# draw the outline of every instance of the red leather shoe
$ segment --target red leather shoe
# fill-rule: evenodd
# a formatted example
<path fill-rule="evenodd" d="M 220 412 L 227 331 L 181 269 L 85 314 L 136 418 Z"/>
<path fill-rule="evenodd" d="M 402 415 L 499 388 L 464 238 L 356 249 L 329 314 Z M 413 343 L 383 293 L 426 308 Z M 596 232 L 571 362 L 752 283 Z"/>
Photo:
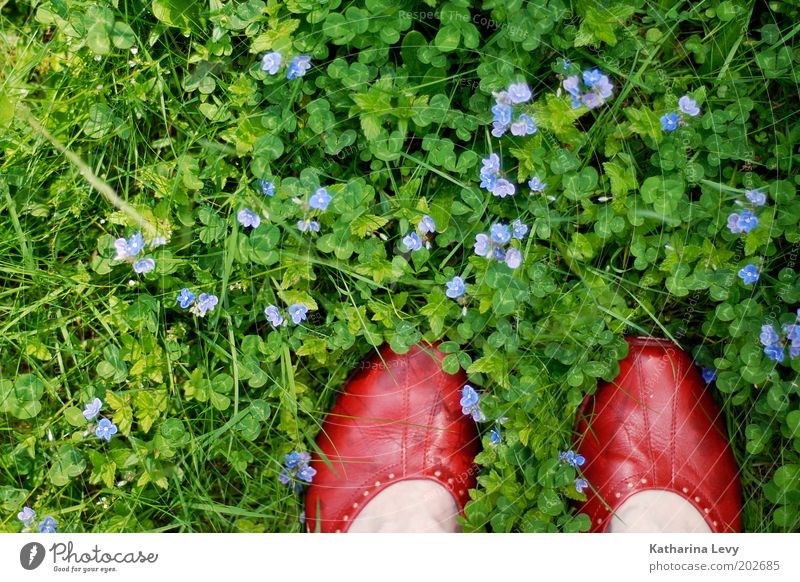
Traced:
<path fill-rule="evenodd" d="M 475 421 L 463 414 L 460 404 L 461 390 L 466 380 L 463 372 L 453 375 L 446 374 L 441 367 L 442 353 L 429 344 L 414 345 L 405 355 L 397 355 L 386 345 L 374 356 L 364 361 L 347 382 L 334 407 L 328 414 L 316 441 L 328 462 L 317 453 L 312 454 L 311 465 L 317 472 L 306 496 L 307 531 L 346 532 L 365 505 L 388 486 L 403 480 L 426 479 L 441 484 L 452 494 L 461 512 L 469 499 L 468 490 L 475 486 L 477 471 L 473 461 L 480 447 Z"/>
<path fill-rule="evenodd" d="M 628 356 L 620 362 L 620 372 L 615 381 L 601 385 L 595 394 L 587 397 L 579 410 L 576 428 L 580 439 L 577 451 L 586 458 L 583 472 L 591 487 L 586 489 L 587 500 L 579 510 L 591 517 L 591 532 L 605 532 L 609 526 L 613 512 L 635 493 L 648 489 L 664 490 L 676 493 L 691 503 L 704 517 L 712 532 L 740 532 L 742 500 L 738 471 L 726 433 L 721 411 L 711 397 L 690 356 L 669 340 L 636 337 L 627 339 L 630 348 Z"/>

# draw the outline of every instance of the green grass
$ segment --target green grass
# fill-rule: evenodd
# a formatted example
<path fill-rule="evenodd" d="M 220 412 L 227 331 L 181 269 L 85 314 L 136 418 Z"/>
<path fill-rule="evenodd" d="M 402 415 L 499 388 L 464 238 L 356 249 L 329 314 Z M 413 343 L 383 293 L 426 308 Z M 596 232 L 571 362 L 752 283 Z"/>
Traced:
<path fill-rule="evenodd" d="M 468 47 L 469 30 L 462 30 L 458 51 L 435 50 L 441 20 L 405 22 L 383 2 L 352 2 L 324 10 L 363 9 L 382 25 L 347 40 L 313 2 L 257 6 L 242 28 L 202 9 L 156 16 L 150 1 L 130 0 L 104 14 L 131 27 L 136 54 L 117 32 L 78 30 L 44 13 L 60 3 L 0 0 L 0 380 L 10 386 L 28 374 L 42 381 L 41 410 L 32 415 L 0 413 L 0 531 L 20 531 L 16 513 L 25 504 L 59 520 L 59 531 L 301 531 L 302 496 L 277 481 L 286 452 L 313 449 L 313 440 L 341 384 L 361 358 L 386 341 L 401 349 L 421 339 L 450 341 L 458 364 L 481 390 L 488 418 L 509 417 L 501 447 L 484 446 L 480 483 L 467 512 L 466 530 L 573 531 L 586 528 L 570 508 L 575 472 L 552 461 L 569 445 L 576 406 L 600 381 L 613 379 L 626 332 L 673 337 L 702 364 L 741 376 L 766 318 L 787 324 L 798 302 L 797 105 L 797 7 L 791 2 L 621 2 L 592 43 L 576 42 L 591 2 L 549 2 L 550 10 L 530 15 L 539 5 L 468 9 L 504 22 L 538 21 L 543 26 L 525 39 L 509 39 L 504 28 L 480 28 L 480 47 Z M 793 531 L 800 522 L 800 478 L 777 475 L 778 468 L 798 466 L 796 360 L 780 365 L 752 356 L 750 380 L 719 380 L 717 395 L 742 473 L 746 532 Z M 529 140 L 491 137 L 491 92 L 520 77 L 534 86 L 539 132 Z M 568 102 L 546 101 L 558 88 L 562 56 L 612 75 L 615 97 L 595 112 L 570 113 Z M 520 217 L 532 228 L 521 246 L 526 266 L 512 273 L 473 256 L 474 236 L 494 222 Z M 560 197 L 551 205 L 524 192 L 504 202 L 477 187 L 480 159 L 490 152 L 501 153 L 506 171 L 521 185 L 538 171 Z M 638 109 L 656 117 L 671 107 L 666 99 L 689 92 L 699 98 L 705 115 L 685 130 L 688 148 L 632 118 Z M 113 239 L 138 231 L 168 236 L 166 248 L 155 251 L 157 271 L 142 278 L 111 260 Z M 747 239 L 731 237 L 724 223 L 750 176 L 771 196 L 759 232 Z M 300 82 L 272 81 L 253 65 L 270 48 L 314 55 L 315 69 Z M 297 233 L 297 197 L 324 183 L 335 192 L 334 210 L 320 216 L 322 231 L 314 238 Z M 123 431 L 106 445 L 66 419 L 97 395 Z M 563 197 L 563 172 L 552 170 L 562 149 L 599 173 L 599 183 L 577 200 Z M 236 224 L 236 212 L 245 205 L 267 213 L 281 241 L 256 257 L 257 239 Z M 640 186 L 650 177 L 681 178 L 679 209 L 667 216 L 640 196 Z M 403 257 L 399 241 L 428 212 L 449 229 L 439 233 L 431 251 Z M 306 325 L 273 332 L 262 313 L 266 304 L 317 303 Z M 174 306 L 183 286 L 219 295 L 219 307 L 206 318 L 194 318 Z M 368 94 L 383 74 L 392 80 L 389 108 L 372 112 Z M 443 297 L 444 283 L 457 273 L 470 281 L 465 307 Z M 764 265 L 760 285 L 745 289 L 734 274 L 745 260 Z M 610 181 L 604 162 L 623 164 L 633 176 L 627 189 Z M 264 200 L 255 186 L 257 178 L 280 180 L 277 197 Z M 625 221 L 623 230 L 601 237 L 605 211 Z M 69 0 L 70 18 L 107 3 Z M 360 236 L 351 227 L 369 216 L 386 221 Z M 402 44 L 411 29 L 423 35 L 422 53 Z M 380 139 L 367 136 L 368 118 L 379 116 Z M 347 139 L 354 142 L 332 154 L 327 138 Z M 448 110 L 427 111 L 433 98 L 447 98 Z M 393 131 L 404 135 L 399 152 L 386 140 Z M 331 64 L 339 58 L 352 67 L 342 77 Z M 705 172 L 700 180 L 685 178 L 692 163 Z M 278 137 L 282 154 L 272 155 L 267 137 Z M 655 256 L 637 267 L 638 246 Z M 662 75 L 675 84 L 674 95 L 665 94 Z M 97 61 L 105 33 L 113 44 Z M 717 317 L 727 307 L 737 312 L 730 320 Z"/>

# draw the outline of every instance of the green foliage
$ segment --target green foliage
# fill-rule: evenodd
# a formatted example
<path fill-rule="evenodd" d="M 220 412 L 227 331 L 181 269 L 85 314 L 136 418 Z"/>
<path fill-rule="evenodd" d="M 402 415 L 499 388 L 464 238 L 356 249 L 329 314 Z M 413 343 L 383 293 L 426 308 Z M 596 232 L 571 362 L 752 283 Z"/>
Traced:
<path fill-rule="evenodd" d="M 800 522 L 800 357 L 776 364 L 757 341 L 762 324 L 793 324 L 800 306 L 798 164 L 796 5 L 787 1 L 761 6 L 714 0 L 709 4 L 614 1 L 363 1 L 21 0 L 4 6 L 0 22 L 0 239 L 2 332 L 0 336 L 0 506 L 0 531 L 19 531 L 16 514 L 25 503 L 60 520 L 60 531 L 301 531 L 302 498 L 276 481 L 286 452 L 313 449 L 313 440 L 342 383 L 374 347 L 386 343 L 401 354 L 420 341 L 440 341 L 447 373 L 465 372 L 483 396 L 481 471 L 463 522 L 468 531 L 586 531 L 589 518 L 574 511 L 576 470 L 556 460 L 572 443 L 575 412 L 584 396 L 615 377 L 627 349 L 623 334 L 669 336 L 691 351 L 699 365 L 717 369 L 716 392 L 742 469 L 747 531 L 796 531 Z M 535 135 L 491 137 L 493 93 L 523 80 L 534 90 L 534 102 L 524 106 L 539 126 Z M 473 254 L 475 235 L 518 218 L 529 226 L 517 270 Z M 574 108 L 561 83 L 566 76 L 597 66 L 610 77 L 615 95 L 598 109 Z M 116 258 L 115 240 L 143 229 L 133 211 L 151 224 L 167 244 L 147 249 L 157 268 L 141 276 Z M 116 208 L 97 192 L 86 176 L 25 119 L 25 110 L 130 205 Z M 481 159 L 496 152 L 517 194 L 502 200 L 479 187 Z M 731 233 L 727 216 L 749 206 L 743 192 L 757 188 L 769 197 L 751 233 Z M 202 318 L 176 306 L 183 287 L 219 296 L 218 307 Z M 120 432 L 105 443 L 81 412 L 96 396 Z M 690 94 L 703 111 L 666 133 L 659 119 Z M 263 313 L 268 306 L 306 305 L 308 320 L 274 328 Z M 401 243 L 428 214 L 438 230 L 417 253 Z M 297 55 L 311 56 L 311 70 L 288 81 L 285 67 Z M 262 70 L 260 58 L 269 51 L 281 51 L 284 61 L 276 76 Z M 309 211 L 309 197 L 321 186 L 333 197 L 327 211 Z M 458 274 L 468 283 L 464 298 L 446 297 L 444 284 Z M 746 287 L 736 273 L 748 263 L 759 267 L 760 281 Z M 246 207 L 261 217 L 258 228 L 242 228 L 236 214 Z M 503 418 L 500 444 L 490 442 L 491 423 Z M 297 222 L 317 219 L 320 232 L 299 232 Z M 536 175 L 548 186 L 534 194 L 524 184 Z M 275 196 L 262 195 L 259 179 L 274 183 Z"/>

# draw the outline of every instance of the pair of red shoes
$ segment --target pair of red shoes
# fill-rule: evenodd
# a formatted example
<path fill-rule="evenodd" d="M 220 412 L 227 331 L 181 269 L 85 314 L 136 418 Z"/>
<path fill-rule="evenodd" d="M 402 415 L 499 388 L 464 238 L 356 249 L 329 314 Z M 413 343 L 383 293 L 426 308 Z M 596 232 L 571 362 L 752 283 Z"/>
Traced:
<path fill-rule="evenodd" d="M 579 410 L 576 428 L 578 435 L 577 453 L 587 459 L 581 471 L 591 486 L 579 511 L 591 517 L 591 532 L 605 532 L 615 510 L 633 494 L 648 489 L 674 492 L 690 502 L 704 517 L 712 532 L 741 532 L 741 495 L 737 468 L 727 438 L 718 406 L 714 403 L 690 357 L 671 342 L 650 338 L 628 338 L 629 354 L 620 364 L 620 374 L 613 382 L 601 384 L 596 393 L 586 398 Z M 462 513 L 479 471 L 472 461 L 481 447 L 474 420 L 462 412 L 460 401 L 465 374 L 447 375 L 441 368 L 442 353 L 432 346 L 418 345 L 402 356 L 385 347 L 351 377 L 332 411 L 328 415 L 316 442 L 324 455 L 314 454 L 311 463 L 317 472 L 306 498 L 306 515 L 308 531 L 346 532 L 363 507 L 386 487 L 403 480 L 426 479 L 443 485 L 452 495 Z"/>

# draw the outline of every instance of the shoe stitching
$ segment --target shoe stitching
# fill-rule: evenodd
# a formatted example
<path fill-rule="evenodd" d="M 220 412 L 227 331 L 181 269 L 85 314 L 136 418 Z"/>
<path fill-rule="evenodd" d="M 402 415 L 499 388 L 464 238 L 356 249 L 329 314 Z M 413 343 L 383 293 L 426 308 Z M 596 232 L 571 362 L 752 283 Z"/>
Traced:
<path fill-rule="evenodd" d="M 591 512 L 591 521 L 595 522 L 596 518 L 600 517 L 600 513 L 604 510 L 610 513 L 608 520 L 616 514 L 616 509 L 620 506 L 638 490 L 632 488 L 625 497 L 615 498 L 615 506 L 600 497 L 599 493 L 595 495 L 598 501 L 592 504 L 596 506 Z M 624 477 L 614 482 L 612 486 L 607 488 L 616 493 L 623 489 L 621 486 L 631 480 L 631 477 Z M 610 521 L 606 521 L 606 528 L 607 528 Z M 602 485 L 605 488 L 607 484 Z M 600 489 L 595 488 L 597 492 Z"/>
<path fill-rule="evenodd" d="M 614 515 L 615 508 L 620 506 L 629 498 L 634 494 L 640 491 L 655 489 L 673 492 L 685 499 L 703 516 L 705 521 L 713 531 L 718 530 L 718 522 L 722 522 L 722 529 L 728 531 L 734 531 L 731 525 L 734 522 L 728 522 L 720 511 L 718 506 L 720 501 L 729 495 L 729 490 L 736 484 L 730 481 L 717 500 L 712 504 L 711 499 L 705 500 L 709 506 L 708 508 L 702 507 L 702 502 L 697 502 L 685 492 L 678 487 L 676 481 L 677 474 L 675 470 L 675 446 L 674 437 L 676 433 L 675 427 L 677 414 L 676 411 L 677 399 L 673 393 L 673 398 L 672 407 L 673 411 L 671 420 L 672 426 L 672 441 L 670 445 L 672 457 L 671 462 L 672 467 L 671 476 L 671 483 L 665 487 L 654 487 L 642 488 L 638 486 L 635 488 L 624 488 L 629 493 L 623 498 L 615 499 L 617 505 L 612 508 L 611 504 L 606 502 L 599 494 L 599 490 L 596 486 L 595 501 L 591 504 L 596 507 L 590 511 L 591 519 L 593 523 L 602 523 L 602 520 L 597 520 L 603 510 L 610 511 L 606 505 L 611 506 L 610 515 Z M 677 387 L 685 381 L 691 370 L 686 370 L 679 382 L 675 364 L 670 357 L 673 373 L 673 378 Z M 629 480 L 629 478 L 623 478 L 620 480 L 616 481 L 611 489 L 613 491 L 619 489 L 622 484 Z M 719 413 L 710 424 L 712 428 L 721 433 L 716 423 L 722 413 L 721 408 Z M 702 397 L 696 400 L 695 405 L 700 407 L 706 417 L 708 417 L 707 412 L 703 406 L 701 401 Z M 637 373 L 641 374 L 641 366 L 637 365 L 638 361 L 639 352 L 637 352 L 634 363 Z M 648 437 L 648 447 L 650 450 L 650 459 L 654 458 L 651 439 Z M 724 451 L 715 460 L 714 466 L 723 461 Z M 648 430 L 648 435 L 650 435 L 649 424 L 649 417 L 646 412 L 645 419 Z M 702 440 L 696 444 L 694 453 L 698 447 L 702 444 Z M 655 475 L 655 464 L 652 464 L 651 471 Z M 603 532 L 608 528 L 609 522 L 607 521 Z M 702 483 L 706 480 L 700 476 L 700 482 Z M 641 376 L 639 379 L 640 385 L 643 385 Z M 602 485 L 602 488 L 606 488 L 607 483 Z M 588 419 L 585 419 L 588 427 L 589 427 Z M 647 405 L 642 407 L 647 411 Z M 588 499 L 586 504 L 590 503 Z M 741 514 L 741 508 L 738 513 Z M 689 419 L 687 416 L 687 424 Z"/>
<path fill-rule="evenodd" d="M 376 471 L 354 488 L 355 492 L 350 495 L 345 503 L 336 510 L 333 518 L 329 520 L 321 518 L 322 510 L 315 518 L 323 524 L 330 523 L 330 530 L 335 528 L 347 530 L 363 510 L 366 505 L 389 486 L 402 481 L 415 480 L 427 480 L 432 481 L 444 487 L 454 499 L 459 512 L 463 515 L 464 505 L 461 499 L 462 495 L 456 495 L 455 487 L 447 481 L 452 478 L 455 483 L 455 474 L 448 468 L 442 466 L 440 476 L 426 473 L 424 469 L 414 474 L 406 474 L 400 478 L 384 480 L 386 474 L 399 467 L 399 462 L 382 468 L 380 471 Z M 347 522 L 343 519 L 345 515 L 349 516 Z M 357 508 L 353 508 L 354 503 L 357 503 Z M 364 496 L 365 491 L 370 495 Z M 381 483 L 377 487 L 375 483 Z M 351 509 L 355 510 L 349 514 Z M 464 492 L 469 488 L 465 487 Z"/>
<path fill-rule="evenodd" d="M 698 408 L 704 418 L 709 421 L 709 429 L 697 440 L 691 453 L 687 455 L 683 466 L 689 465 L 689 459 L 694 457 L 704 444 L 710 435 L 717 434 L 724 442 L 722 451 L 717 456 L 712 467 L 706 469 L 705 475 L 698 475 L 698 481 L 701 485 L 696 489 L 705 488 L 714 467 L 721 463 L 725 463 L 724 457 L 733 455 L 727 433 L 720 425 L 720 420 L 723 414 L 722 407 L 717 407 L 717 413 L 712 420 L 708 412 L 705 400 L 713 400 L 706 386 L 702 386 L 699 393 L 693 394 L 694 400 L 691 411 L 686 418 L 685 425 L 691 425 L 690 416 L 697 413 Z M 739 472 L 738 468 L 735 473 L 734 481 L 729 481 L 727 485 L 716 500 L 710 499 L 705 500 L 712 506 L 709 513 L 705 514 L 702 507 L 697 509 L 708 517 L 707 522 L 712 525 L 711 513 L 723 523 L 725 528 L 731 529 L 731 523 L 736 522 L 736 517 L 731 521 L 726 520 L 719 508 L 719 503 L 728 496 L 736 493 L 730 492 L 731 487 L 736 485 Z M 682 381 L 692 372 L 691 367 L 685 371 Z M 741 515 L 742 510 L 740 506 L 737 515 Z"/>
<path fill-rule="evenodd" d="M 409 419 L 409 358 L 402 358 L 403 382 L 403 412 L 404 418 Z M 402 472 L 405 475 L 407 471 L 407 464 L 406 451 L 408 440 L 408 432 L 409 430 L 408 423 L 404 423 L 401 434 L 400 464 Z"/>
<path fill-rule="evenodd" d="M 654 487 L 643 487 L 635 486 L 629 489 L 621 486 L 632 479 L 627 477 L 616 481 L 610 489 L 616 492 L 623 490 L 627 491 L 627 495 L 615 499 L 615 505 L 607 504 L 611 507 L 611 511 L 603 505 L 603 501 L 596 495 L 600 504 L 594 501 L 595 508 L 590 513 L 591 523 L 603 523 L 596 518 L 602 518 L 606 524 L 602 531 L 607 530 L 618 508 L 634 495 L 640 492 L 652 490 L 672 492 L 691 504 L 693 508 L 701 514 L 712 532 L 719 527 L 718 522 L 722 522 L 724 529 L 731 529 L 731 525 L 723 518 L 716 505 L 709 504 L 709 512 L 705 512 L 702 506 L 702 498 L 699 503 L 687 492 L 689 487 L 678 488 L 675 483 L 668 486 Z M 610 515 L 605 519 L 600 515 L 603 510 L 608 511 Z M 727 493 L 729 487 L 722 493 L 721 498 Z"/>
<path fill-rule="evenodd" d="M 674 484 L 677 474 L 675 468 L 676 452 L 675 445 L 676 433 L 677 404 L 678 400 L 677 391 L 672 394 L 671 411 L 670 453 L 670 482 Z M 672 363 L 671 356 L 670 357 L 671 364 Z M 676 387 L 679 386 L 676 382 Z"/>
<path fill-rule="evenodd" d="M 423 468 L 424 470 L 429 468 L 431 464 L 430 451 L 430 443 L 433 425 L 433 419 L 442 401 L 441 395 L 443 375 L 439 373 L 436 373 L 436 383 L 435 400 L 428 413 L 427 419 L 425 424 L 426 430 L 423 446 Z"/>
<path fill-rule="evenodd" d="M 343 521 L 344 515 L 348 515 L 349 519 L 346 528 L 353 522 L 363 509 L 378 493 L 386 488 L 391 484 L 405 479 L 398 479 L 391 482 L 382 480 L 384 473 L 391 473 L 393 469 L 398 469 L 400 466 L 399 462 L 394 464 L 382 467 L 380 471 L 376 471 L 363 479 L 350 495 L 347 500 L 339 509 L 335 510 L 333 519 L 324 521 L 329 521 L 332 525 Z M 354 503 L 358 503 L 358 508 L 351 514 L 347 513 L 352 507 Z M 366 496 L 362 495 L 364 491 L 369 491 L 370 495 Z M 379 490 L 375 485 L 376 481 L 380 483 Z M 371 491 L 371 489 L 377 489 L 377 491 Z"/>
<path fill-rule="evenodd" d="M 384 358 L 385 349 L 378 349 L 376 356 L 382 363 L 382 368 L 376 371 L 371 367 L 363 374 L 359 374 L 358 371 L 351 375 L 345 385 L 344 393 L 348 392 L 353 382 L 357 380 L 368 381 L 374 381 L 373 376 L 380 372 L 387 372 L 392 379 L 396 382 L 396 380 L 388 362 L 395 353 L 391 352 Z M 330 521 L 332 530 L 335 523 L 342 522 L 346 511 L 353 506 L 362 495 L 361 491 L 365 488 L 367 481 L 363 481 L 356 490 L 356 493 L 352 494 L 343 508 L 333 510 L 334 514 L 333 518 L 329 520 L 322 518 L 322 506 L 320 502 L 319 511 L 315 514 L 316 522 L 320 522 L 320 529 L 325 522 Z M 361 511 L 365 504 L 360 503 L 358 509 L 344 527 L 349 529 L 349 525 Z M 340 454 L 336 458 L 342 466 L 345 482 L 347 479 L 346 462 L 342 462 Z M 332 439 L 325 433 L 328 440 L 336 451 L 336 446 Z M 374 354 L 368 361 L 372 362 L 377 358 L 376 357 Z M 397 466 L 393 465 L 385 468 L 387 470 Z M 317 499 L 322 498 L 318 492 Z M 327 417 L 335 416 L 329 413 Z M 403 432 L 408 428 L 404 427 Z"/>
<path fill-rule="evenodd" d="M 600 490 L 607 489 L 613 492 L 617 491 L 620 485 L 629 481 L 631 477 L 625 476 L 613 482 L 613 486 L 608 488 L 608 482 L 594 485 L 595 509 L 590 512 L 592 523 L 603 523 L 597 520 L 603 510 L 608 511 L 613 517 L 615 509 L 621 502 L 614 499 L 618 505 L 614 506 L 600 495 Z M 634 360 L 627 374 L 617 383 L 616 381 L 610 382 L 615 388 L 634 401 L 636 408 L 643 410 L 645 422 L 647 422 L 646 411 L 648 406 L 639 399 L 633 398 L 633 395 L 622 386 L 632 372 L 641 386 L 642 385 L 638 363 L 638 350 L 634 355 Z M 611 405 L 610 399 L 606 400 L 605 405 L 597 411 L 596 395 L 592 397 L 593 402 L 594 416 L 601 416 Z M 616 435 L 612 435 L 612 439 L 601 446 L 600 452 L 601 456 L 611 445 Z M 588 418 L 585 418 L 588 430 L 592 429 Z M 595 435 L 596 441 L 600 444 L 599 438 Z M 606 521 L 606 529 L 610 522 Z M 586 504 L 590 503 L 588 498 Z M 630 414 L 635 414 L 635 410 Z M 631 494 L 630 492 L 625 499 Z"/>
<path fill-rule="evenodd" d="M 641 481 L 635 474 L 615 480 L 609 488 L 605 483 L 602 488 L 608 488 L 614 495 L 614 504 L 608 503 L 609 508 L 605 506 L 606 502 L 600 497 L 599 493 L 594 495 L 596 500 L 587 499 L 587 504 L 591 503 L 594 507 L 590 512 L 591 521 L 594 523 L 604 510 L 609 513 L 604 530 L 608 527 L 611 518 L 615 516 L 617 509 L 635 494 L 643 491 L 654 490 L 668 491 L 676 494 L 691 504 L 702 516 L 712 531 L 716 529 L 714 522 L 722 522 L 725 528 L 730 528 L 730 525 L 718 509 L 719 500 L 715 503 L 711 503 L 711 499 L 696 501 L 694 497 L 698 497 L 696 488 L 691 494 L 688 486 L 679 487 L 680 483 L 674 482 L 661 486 L 641 487 Z M 723 499 L 732 485 L 731 482 L 720 495 L 718 499 Z M 616 493 L 627 492 L 625 496 L 616 497 Z M 703 501 L 708 505 L 709 512 L 705 512 Z M 636 484 L 631 487 L 622 487 L 627 483 Z M 721 460 L 720 456 L 714 465 Z"/>
<path fill-rule="evenodd" d="M 369 477 L 364 479 L 350 496 L 346 503 L 336 512 L 334 518 L 331 522 L 331 529 L 338 523 L 338 530 L 347 530 L 367 504 L 390 485 L 400 481 L 420 479 L 433 481 L 446 488 L 454 499 L 459 512 L 463 515 L 464 505 L 461 499 L 462 495 L 456 495 L 455 486 L 448 483 L 451 478 L 455 483 L 455 474 L 447 468 L 442 467 L 440 476 L 429 475 L 424 472 L 429 466 L 428 460 L 429 442 L 432 431 L 432 419 L 442 402 L 442 384 L 445 379 L 441 373 L 437 373 L 436 402 L 429 413 L 428 422 L 424 426 L 428 428 L 424 443 L 424 462 L 420 473 L 409 476 L 405 456 L 406 434 L 411 423 L 403 423 L 403 440 L 401 450 L 401 462 L 381 468 Z M 404 357 L 401 361 L 405 373 L 404 410 L 408 409 L 408 403 L 407 399 L 410 387 L 408 380 L 408 360 Z M 379 480 L 382 474 L 398 468 L 402 468 L 403 478 L 390 481 Z M 353 513 L 348 513 L 356 502 L 357 506 Z M 317 514 L 317 521 L 326 521 Z M 365 497 L 363 491 L 369 491 L 369 495 Z M 344 522 L 344 515 L 348 515 L 348 520 Z M 375 482 L 380 482 L 380 486 L 375 486 Z"/>
<path fill-rule="evenodd" d="M 650 410 L 647 403 L 643 402 L 641 406 L 641 412 L 643 416 L 647 438 L 646 440 L 649 459 L 654 459 L 654 453 L 652 439 L 652 434 L 650 418 Z M 637 350 L 635 354 L 633 363 L 637 378 L 638 386 L 646 386 L 644 381 L 641 358 L 641 350 Z M 653 463 L 647 472 L 651 478 L 654 478 L 655 472 L 655 464 Z"/>

